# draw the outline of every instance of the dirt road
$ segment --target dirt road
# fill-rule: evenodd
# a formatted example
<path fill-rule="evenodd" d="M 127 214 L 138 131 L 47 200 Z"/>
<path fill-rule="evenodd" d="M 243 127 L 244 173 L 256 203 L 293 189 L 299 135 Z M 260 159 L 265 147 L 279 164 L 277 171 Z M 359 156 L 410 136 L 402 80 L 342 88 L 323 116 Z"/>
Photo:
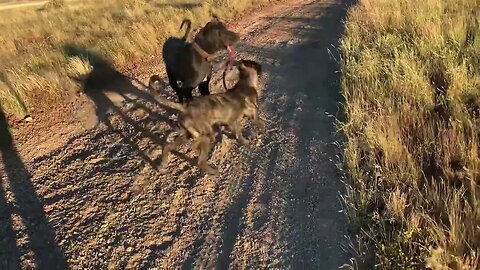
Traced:
<path fill-rule="evenodd" d="M 192 163 L 193 154 L 186 148 L 179 151 L 172 157 L 167 175 L 160 175 L 155 168 L 159 161 L 162 143 L 172 124 L 170 111 L 152 101 L 151 97 L 118 73 L 112 72 L 115 79 L 100 88 L 119 93 L 116 97 L 104 92 L 86 95 L 13 132 L 17 143 L 2 151 L 2 185 L 0 189 L 0 226 L 2 233 L 0 256 L 0 269 L 32 268 L 61 269 L 68 265 L 72 269 L 139 269 L 203 268 L 234 269 L 259 268 L 336 269 L 349 259 L 342 248 L 346 227 L 338 197 L 343 186 L 334 166 L 338 150 L 334 144 L 340 140 L 334 133 L 334 118 L 328 114 L 337 115 L 340 105 L 338 65 L 330 54 L 337 55 L 335 46 L 342 32 L 342 21 L 348 6 L 346 1 L 325 0 L 292 0 L 248 14 L 229 24 L 243 35 L 242 43 L 237 46 L 238 58 L 248 57 L 262 62 L 265 69 L 261 110 L 268 123 L 268 131 L 260 137 L 252 147 L 240 147 L 225 135 L 214 149 L 211 160 L 222 172 L 218 177 L 204 176 Z M 127 75 L 143 79 L 159 69 L 159 59 L 153 59 L 148 63 L 141 63 L 124 70 Z M 92 119 L 106 120 L 106 124 L 90 130 L 83 129 L 93 123 Z M 223 90 L 219 83 L 214 89 Z"/>
<path fill-rule="evenodd" d="M 45 0 L 43 1 L 35 0 L 1 0 L 0 3 L 0 10 L 14 9 L 21 8 L 25 8 L 32 7 L 41 6 L 47 3 L 49 1 Z M 73 0 L 67 0 L 69 2 Z"/>

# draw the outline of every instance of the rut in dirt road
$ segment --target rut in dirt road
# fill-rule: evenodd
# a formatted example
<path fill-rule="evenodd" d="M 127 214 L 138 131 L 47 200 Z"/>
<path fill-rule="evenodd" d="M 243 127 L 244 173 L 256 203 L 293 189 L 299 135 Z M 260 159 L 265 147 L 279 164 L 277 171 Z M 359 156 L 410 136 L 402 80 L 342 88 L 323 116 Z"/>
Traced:
<path fill-rule="evenodd" d="M 54 237 L 71 269 L 132 269 L 211 268 L 224 269 L 267 268 L 336 269 L 350 258 L 343 250 L 346 220 L 342 213 L 338 196 L 344 188 L 334 166 L 338 150 L 335 145 L 340 139 L 335 134 L 334 117 L 340 110 L 339 65 L 331 55 L 335 55 L 343 24 L 350 1 L 335 1 L 289 0 L 245 16 L 232 26 L 244 36 L 237 49 L 239 58 L 251 58 L 262 63 L 265 73 L 261 80 L 263 86 L 261 111 L 267 122 L 267 132 L 261 135 L 252 147 L 238 147 L 235 141 L 224 136 L 212 152 L 211 163 L 219 168 L 221 175 L 217 177 L 204 176 L 193 164 L 194 154 L 185 147 L 173 154 L 166 176 L 156 171 L 165 137 L 172 129 L 171 112 L 156 103 L 125 76 L 100 62 L 112 75 L 112 82 L 86 94 L 96 109 L 89 111 L 88 106 L 79 105 L 79 111 L 87 111 L 103 122 L 99 127 L 81 133 L 71 134 L 67 143 L 48 154 L 27 161 L 26 165 L 37 196 L 44 199 L 34 207 L 42 206 L 45 219 L 52 229 L 47 236 Z M 36 227 L 27 228 L 15 220 L 8 219 L 20 245 L 15 252 L 0 253 L 0 261 L 17 261 L 25 268 L 41 259 L 32 257 L 31 237 Z M 12 189 L 5 189 L 0 202 L 3 206 L 10 203 Z M 105 90 L 114 91 L 125 101 L 121 104 L 105 94 Z M 81 48 L 69 48 L 69 53 L 84 54 Z M 219 79 L 212 88 L 222 91 Z M 1 228 L 7 228 L 6 220 L 1 220 Z M 255 128 L 246 132 L 255 134 Z"/>

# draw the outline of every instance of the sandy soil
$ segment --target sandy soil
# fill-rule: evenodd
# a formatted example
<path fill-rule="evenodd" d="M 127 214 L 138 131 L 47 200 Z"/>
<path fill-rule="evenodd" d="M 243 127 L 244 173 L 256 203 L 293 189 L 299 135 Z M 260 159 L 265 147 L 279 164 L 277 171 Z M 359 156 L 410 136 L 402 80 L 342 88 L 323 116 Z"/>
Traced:
<path fill-rule="evenodd" d="M 259 136 L 251 147 L 240 147 L 224 134 L 214 149 L 210 161 L 222 172 L 218 177 L 205 176 L 193 164 L 195 156 L 186 146 L 171 158 L 168 175 L 161 175 L 156 169 L 165 137 L 172 128 L 172 111 L 155 102 L 149 94 L 128 77 L 134 77 L 144 82 L 155 73 L 162 74 L 161 59 L 157 58 L 127 67 L 100 86 L 103 91 L 80 96 L 51 111 L 34 116 L 33 122 L 17 125 L 12 131 L 16 144 L 2 151 L 0 198 L 0 269 L 141 269 L 202 268 L 235 269 L 258 268 L 336 269 L 350 258 L 344 251 L 346 224 L 338 198 L 344 188 L 334 164 L 339 150 L 335 145 L 342 139 L 334 133 L 334 117 L 340 110 L 339 78 L 336 46 L 342 33 L 342 22 L 348 7 L 348 1 L 332 0 L 288 0 L 274 6 L 260 9 L 229 22 L 230 27 L 241 33 L 242 41 L 237 47 L 237 58 L 255 59 L 263 64 L 266 73 L 262 78 L 263 91 L 261 111 L 268 124 L 267 132 Z M 218 73 L 213 88 L 222 91 Z M 221 55 L 215 69 L 221 69 L 225 55 Z M 246 133 L 255 137 L 256 130 L 248 127 Z M 105 120 L 104 124 L 92 129 L 97 120 Z M 173 96 L 169 90 L 162 94 Z"/>

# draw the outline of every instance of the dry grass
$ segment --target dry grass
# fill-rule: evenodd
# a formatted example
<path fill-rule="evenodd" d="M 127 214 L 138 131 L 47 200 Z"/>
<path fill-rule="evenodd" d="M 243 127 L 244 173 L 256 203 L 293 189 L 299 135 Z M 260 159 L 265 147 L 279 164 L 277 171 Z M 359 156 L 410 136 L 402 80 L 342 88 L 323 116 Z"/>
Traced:
<path fill-rule="evenodd" d="M 345 170 L 351 181 L 345 200 L 346 208 L 356 236 L 353 247 L 364 260 L 382 269 L 478 269 L 480 261 L 480 147 L 480 2 L 476 0 L 359 0 L 358 4 L 350 11 L 341 48 L 343 56 L 343 92 L 346 102 L 347 121 L 341 126 L 348 139 L 344 154 Z"/>
<path fill-rule="evenodd" d="M 70 59 L 66 48 L 73 46 L 84 49 L 111 60 L 116 67 L 154 56 L 160 55 L 163 43 L 169 35 L 180 36 L 179 25 L 184 18 L 190 18 L 196 26 L 201 26 L 211 18 L 211 14 L 215 13 L 224 18 L 231 17 L 252 6 L 278 0 L 208 0 L 204 1 L 162 0 L 115 0 L 97 1 L 93 0 L 77 1 L 51 0 L 42 6 L 35 7 L 0 10 L 0 101 L 6 112 L 21 116 L 30 111 L 54 104 L 75 91 L 75 85 L 67 75 L 81 75 L 89 68 L 89 64 Z"/>

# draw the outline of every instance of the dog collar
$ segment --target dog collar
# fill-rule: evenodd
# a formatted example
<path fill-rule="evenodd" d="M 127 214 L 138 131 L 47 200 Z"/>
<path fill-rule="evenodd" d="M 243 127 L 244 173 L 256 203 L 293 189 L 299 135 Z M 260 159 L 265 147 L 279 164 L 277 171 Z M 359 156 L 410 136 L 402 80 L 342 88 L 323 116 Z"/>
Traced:
<path fill-rule="evenodd" d="M 208 53 L 199 46 L 196 42 L 191 42 L 193 49 L 203 57 L 207 62 L 211 62 L 213 58 L 213 56 L 212 55 Z"/>

